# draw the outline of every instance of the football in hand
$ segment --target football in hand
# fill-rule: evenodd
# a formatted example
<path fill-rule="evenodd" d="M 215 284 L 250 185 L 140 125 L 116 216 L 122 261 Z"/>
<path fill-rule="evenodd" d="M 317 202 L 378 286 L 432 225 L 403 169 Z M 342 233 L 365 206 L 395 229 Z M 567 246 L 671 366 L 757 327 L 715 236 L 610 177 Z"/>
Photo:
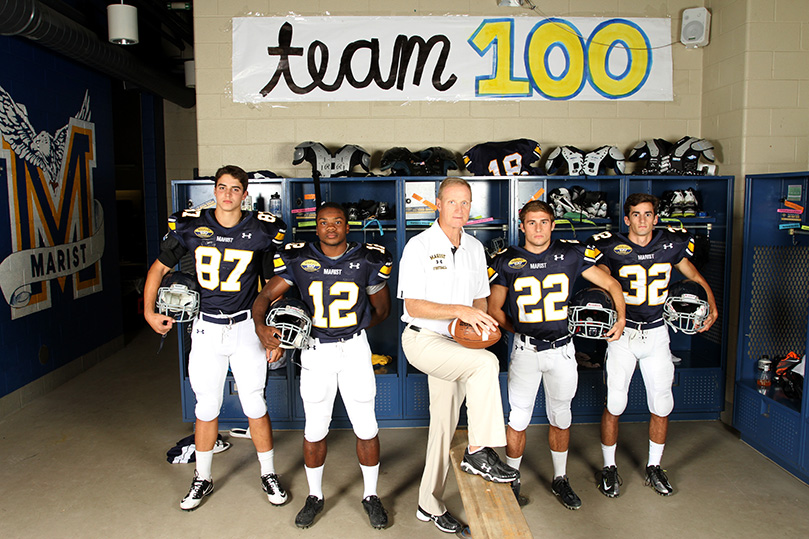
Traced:
<path fill-rule="evenodd" d="M 492 334 L 484 330 L 481 335 L 477 334 L 473 326 L 457 318 L 449 324 L 448 329 L 454 340 L 465 347 L 475 349 L 479 349 L 486 348 L 493 345 L 499 341 L 501 337 L 501 333 L 498 327 Z"/>

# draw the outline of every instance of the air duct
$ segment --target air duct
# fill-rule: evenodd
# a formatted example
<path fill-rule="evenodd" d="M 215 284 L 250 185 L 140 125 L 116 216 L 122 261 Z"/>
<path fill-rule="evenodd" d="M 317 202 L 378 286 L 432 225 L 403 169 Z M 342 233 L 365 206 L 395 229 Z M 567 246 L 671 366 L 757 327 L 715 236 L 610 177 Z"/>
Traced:
<path fill-rule="evenodd" d="M 93 32 L 37 0 L 0 0 L 0 35 L 25 37 L 51 50 L 74 60 L 107 75 L 134 85 L 183 107 L 188 108 L 195 106 L 195 92 L 186 88 L 182 77 L 157 71 L 143 63 L 132 54 L 101 39 Z"/>

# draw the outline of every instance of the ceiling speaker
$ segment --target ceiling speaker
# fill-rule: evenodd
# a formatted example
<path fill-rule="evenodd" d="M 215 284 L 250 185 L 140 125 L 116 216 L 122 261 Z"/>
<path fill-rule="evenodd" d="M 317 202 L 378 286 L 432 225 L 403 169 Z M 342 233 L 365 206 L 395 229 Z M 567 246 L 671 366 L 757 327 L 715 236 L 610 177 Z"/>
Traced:
<path fill-rule="evenodd" d="M 693 48 L 704 47 L 709 43 L 710 23 L 711 15 L 707 8 L 701 7 L 696 8 L 685 9 L 682 16 L 681 33 L 680 41 L 688 48 Z"/>

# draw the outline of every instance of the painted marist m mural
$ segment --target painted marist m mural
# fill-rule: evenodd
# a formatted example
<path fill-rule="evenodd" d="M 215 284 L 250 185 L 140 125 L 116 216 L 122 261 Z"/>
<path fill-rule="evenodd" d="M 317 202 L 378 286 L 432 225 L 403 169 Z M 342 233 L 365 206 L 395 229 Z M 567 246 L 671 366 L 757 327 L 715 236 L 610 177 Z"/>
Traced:
<path fill-rule="evenodd" d="M 89 93 L 86 93 L 77 113 L 53 135 L 45 131 L 37 132 L 30 122 L 25 104 L 14 99 L 4 88 L 0 88 L 0 182 L 7 181 L 10 223 L 0 223 L 0 234 L 11 234 L 11 252 L 0 252 L 0 286 L 4 298 L 11 308 L 11 318 L 16 319 L 51 307 L 54 294 L 70 294 L 74 299 L 102 291 L 100 259 L 104 250 L 104 224 L 102 207 L 93 195 L 93 171 L 95 167 L 95 127 L 91 120 Z"/>

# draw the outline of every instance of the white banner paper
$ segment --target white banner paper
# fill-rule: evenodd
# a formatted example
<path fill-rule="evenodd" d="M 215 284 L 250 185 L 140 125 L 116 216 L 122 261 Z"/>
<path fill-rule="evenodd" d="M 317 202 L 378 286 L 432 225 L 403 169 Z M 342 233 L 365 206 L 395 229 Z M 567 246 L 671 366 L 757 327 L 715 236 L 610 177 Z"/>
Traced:
<path fill-rule="evenodd" d="M 233 101 L 248 103 L 302 101 L 394 101 L 427 100 L 455 101 L 502 100 L 621 100 L 672 101 L 671 21 L 667 18 L 497 18 L 448 16 L 444 17 L 250 17 L 233 19 Z"/>

